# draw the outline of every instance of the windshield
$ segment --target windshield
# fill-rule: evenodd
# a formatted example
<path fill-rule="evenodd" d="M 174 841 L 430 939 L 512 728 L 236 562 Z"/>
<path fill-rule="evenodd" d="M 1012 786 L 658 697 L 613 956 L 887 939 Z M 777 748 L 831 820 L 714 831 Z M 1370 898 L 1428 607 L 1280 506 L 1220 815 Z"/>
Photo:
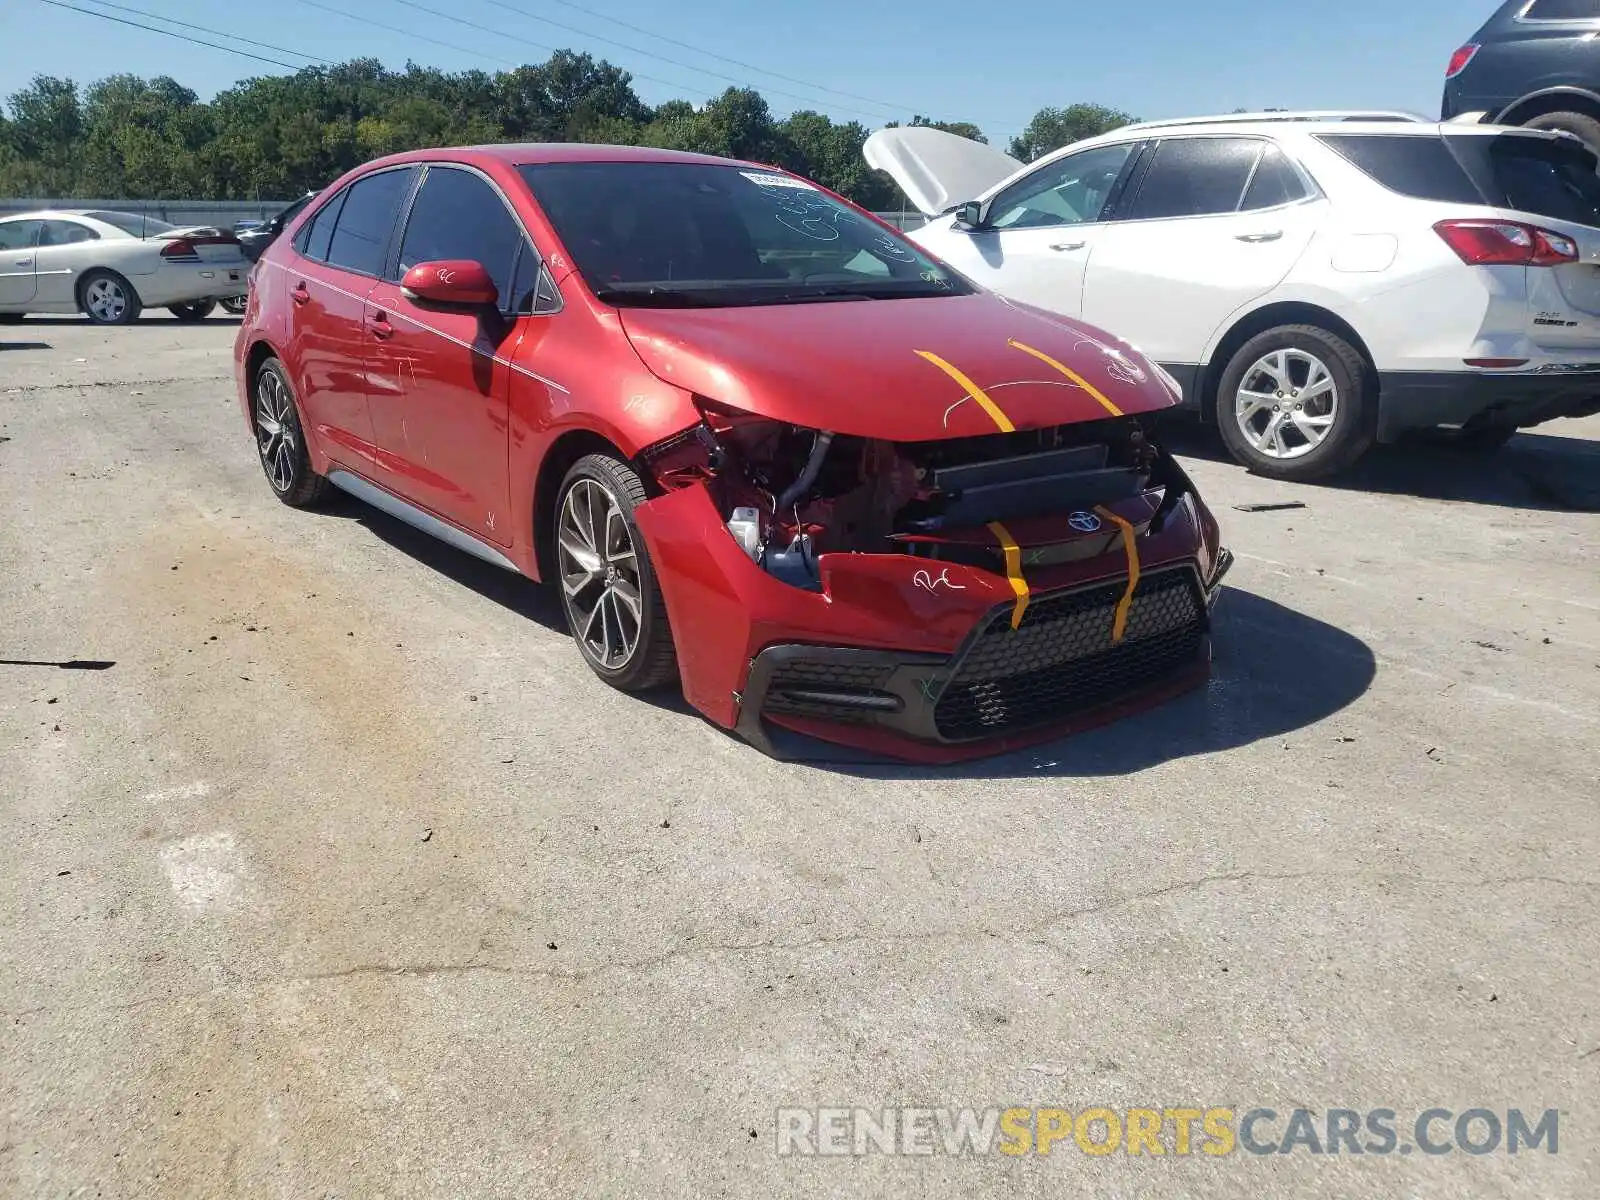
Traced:
<path fill-rule="evenodd" d="M 177 226 L 141 214 L 109 211 L 90 211 L 86 216 L 113 226 L 135 237 L 139 237 L 173 231 Z"/>
<path fill-rule="evenodd" d="M 729 165 L 659 162 L 580 162 L 525 165 L 519 169 L 591 289 L 606 303 L 666 307 L 716 307 L 820 301 L 946 296 L 973 290 L 958 275 L 935 263 L 903 237 L 849 208 L 805 181 L 789 175 Z"/>

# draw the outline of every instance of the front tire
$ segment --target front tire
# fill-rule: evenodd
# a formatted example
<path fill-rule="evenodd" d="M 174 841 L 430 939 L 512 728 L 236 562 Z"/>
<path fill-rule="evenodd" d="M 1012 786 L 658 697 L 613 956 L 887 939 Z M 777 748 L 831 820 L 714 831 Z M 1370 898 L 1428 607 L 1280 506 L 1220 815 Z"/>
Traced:
<path fill-rule="evenodd" d="M 677 676 L 675 652 L 666 609 L 642 535 L 634 522 L 633 510 L 647 498 L 642 482 L 626 463 L 608 454 L 592 454 L 577 460 L 564 479 L 554 513 L 553 556 L 569 629 L 586 663 L 603 681 L 623 691 L 638 692 L 662 685 Z"/>
<path fill-rule="evenodd" d="M 202 321 L 213 312 L 216 306 L 214 301 L 206 300 L 189 303 L 173 305 L 169 306 L 169 311 L 178 321 L 186 323 L 196 323 Z"/>
<path fill-rule="evenodd" d="M 256 433 L 258 455 L 270 486 L 281 502 L 296 508 L 312 507 L 325 498 L 331 486 L 326 478 L 313 473 L 296 403 L 283 364 L 276 358 L 269 358 L 259 367 L 253 383 L 252 424 Z"/>
<path fill-rule="evenodd" d="M 104 269 L 94 269 L 82 276 L 79 287 L 79 304 L 92 323 L 106 325 L 128 325 L 137 320 L 142 309 L 142 304 L 135 289 L 125 278 L 116 272 Z"/>
<path fill-rule="evenodd" d="M 1219 381 L 1215 411 L 1222 438 L 1233 457 L 1254 473 L 1277 479 L 1301 481 L 1327 476 L 1355 462 L 1375 441 L 1376 387 L 1364 358 L 1347 341 L 1322 327 L 1292 324 L 1271 329 L 1249 340 L 1232 356 Z"/>
<path fill-rule="evenodd" d="M 24 313 L 11 312 L 13 313 L 0 313 L 0 324 L 19 324 L 26 318 Z"/>

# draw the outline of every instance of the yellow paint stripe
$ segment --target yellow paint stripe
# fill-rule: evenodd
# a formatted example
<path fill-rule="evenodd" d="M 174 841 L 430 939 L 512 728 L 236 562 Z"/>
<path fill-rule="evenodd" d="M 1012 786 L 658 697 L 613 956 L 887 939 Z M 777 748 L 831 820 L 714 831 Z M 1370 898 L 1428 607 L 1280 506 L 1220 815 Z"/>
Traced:
<path fill-rule="evenodd" d="M 1112 634 L 1113 644 L 1118 644 L 1123 639 L 1134 593 L 1140 577 L 1140 566 L 1135 527 L 1125 519 L 1104 506 L 1096 506 L 1096 512 L 1120 528 L 1126 557 L 1129 579 L 1126 589 L 1116 608 Z"/>
<path fill-rule="evenodd" d="M 924 350 L 918 350 L 914 352 L 943 371 L 962 387 L 988 414 L 1001 432 L 1013 432 L 1015 427 L 998 405 L 978 385 L 952 364 L 934 353 Z"/>
<path fill-rule="evenodd" d="M 1008 345 L 1029 354 L 1060 372 L 1084 390 L 1113 416 L 1124 416 L 1123 411 L 1107 397 L 1079 374 L 1056 359 L 1038 349 L 1008 338 Z"/>
<path fill-rule="evenodd" d="M 989 522 L 988 527 L 995 535 L 1003 551 L 1006 573 L 1016 597 L 1010 625 L 1014 630 L 1018 628 L 1029 603 L 1029 587 L 1022 574 L 1020 548 L 1005 526 L 999 522 Z"/>

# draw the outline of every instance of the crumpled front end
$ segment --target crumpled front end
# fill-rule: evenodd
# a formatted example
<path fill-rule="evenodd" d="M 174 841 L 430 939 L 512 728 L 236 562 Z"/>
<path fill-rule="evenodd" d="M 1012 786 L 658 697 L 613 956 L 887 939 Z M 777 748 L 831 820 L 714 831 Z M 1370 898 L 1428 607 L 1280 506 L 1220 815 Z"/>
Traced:
<path fill-rule="evenodd" d="M 1004 751 L 1098 723 L 1194 687 L 1210 670 L 1210 610 L 1229 560 L 1212 517 L 1175 460 L 1148 439 L 1142 422 L 1131 417 L 920 443 L 892 443 L 806 430 L 701 402 L 703 423 L 641 455 L 640 467 L 660 493 L 635 510 L 672 623 L 685 696 L 695 708 L 771 753 L 771 726 L 919 761 L 947 761 Z"/>

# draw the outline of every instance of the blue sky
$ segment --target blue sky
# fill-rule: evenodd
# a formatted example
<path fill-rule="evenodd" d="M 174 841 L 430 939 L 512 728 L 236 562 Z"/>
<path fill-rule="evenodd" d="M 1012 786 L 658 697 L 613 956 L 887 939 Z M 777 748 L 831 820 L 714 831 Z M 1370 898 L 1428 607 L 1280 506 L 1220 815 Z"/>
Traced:
<path fill-rule="evenodd" d="M 918 111 L 937 118 L 974 120 L 997 142 L 1010 137 L 1042 106 L 1094 100 L 1148 118 L 1266 107 L 1375 107 L 1437 112 L 1447 58 L 1495 7 L 1495 0 L 1099 0 L 932 0 L 914 5 L 825 0 L 785 3 L 748 0 L 681 0 L 667 7 L 636 0 L 426 0 L 414 2 L 498 31 L 498 36 L 425 13 L 398 0 L 264 0 L 249 4 L 204 0 L 119 0 L 113 15 L 157 25 L 131 10 L 168 17 L 332 60 L 374 56 L 397 68 L 408 59 L 451 70 L 544 59 L 550 46 L 587 50 L 631 70 L 647 103 L 680 96 L 699 102 L 734 82 L 760 88 L 777 114 L 808 107 L 874 125 Z M 110 73 L 169 74 L 206 97 L 240 78 L 284 69 L 27 0 L 0 0 L 0 95 L 8 95 L 40 72 L 88 81 Z M 299 64 L 303 59 L 248 45 L 241 48 Z M 340 8 L 363 19 L 349 20 L 327 10 Z M 413 34 L 459 46 L 448 50 Z M 96 0 L 66 0 L 90 8 Z"/>

